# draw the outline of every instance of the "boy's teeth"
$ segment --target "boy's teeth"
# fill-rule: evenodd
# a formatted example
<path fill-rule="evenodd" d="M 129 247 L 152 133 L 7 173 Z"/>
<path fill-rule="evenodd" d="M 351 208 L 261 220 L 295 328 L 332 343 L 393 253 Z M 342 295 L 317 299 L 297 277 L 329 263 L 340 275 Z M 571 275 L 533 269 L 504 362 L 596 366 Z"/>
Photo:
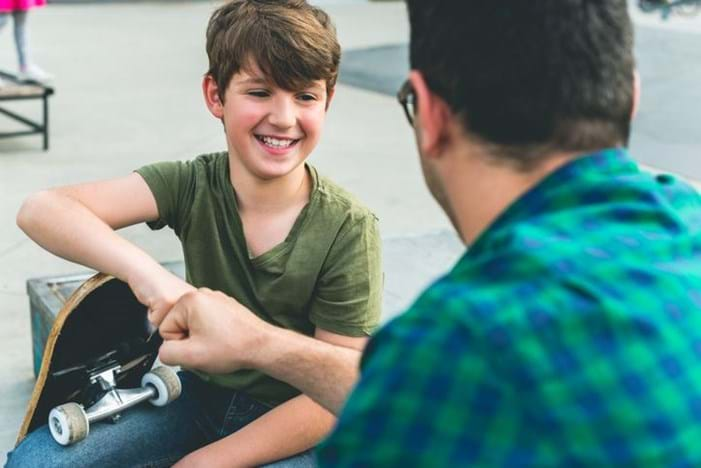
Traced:
<path fill-rule="evenodd" d="M 290 139 L 278 139 L 265 136 L 261 136 L 261 140 L 267 145 L 278 148 L 285 148 L 290 146 L 294 141 Z"/>

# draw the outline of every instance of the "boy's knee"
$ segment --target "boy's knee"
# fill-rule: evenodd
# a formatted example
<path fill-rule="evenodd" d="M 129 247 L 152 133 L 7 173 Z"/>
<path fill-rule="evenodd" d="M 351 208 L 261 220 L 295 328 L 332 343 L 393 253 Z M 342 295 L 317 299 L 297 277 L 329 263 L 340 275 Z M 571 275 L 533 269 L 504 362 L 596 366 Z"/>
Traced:
<path fill-rule="evenodd" d="M 101 460 L 104 454 L 109 452 L 104 443 L 100 443 L 96 438 L 88 438 L 75 445 L 63 446 L 57 443 L 53 438 L 47 426 L 42 426 L 28 435 L 13 451 L 9 453 L 6 468 L 41 468 L 45 467 L 58 468 L 72 468 L 84 466 L 104 466 L 104 464 L 92 464 L 93 460 Z"/>
<path fill-rule="evenodd" d="M 78 466 L 74 464 L 63 463 L 59 445 L 53 440 L 47 427 L 45 426 L 36 430 L 30 434 L 12 451 L 8 454 L 6 468 L 41 467 Z"/>

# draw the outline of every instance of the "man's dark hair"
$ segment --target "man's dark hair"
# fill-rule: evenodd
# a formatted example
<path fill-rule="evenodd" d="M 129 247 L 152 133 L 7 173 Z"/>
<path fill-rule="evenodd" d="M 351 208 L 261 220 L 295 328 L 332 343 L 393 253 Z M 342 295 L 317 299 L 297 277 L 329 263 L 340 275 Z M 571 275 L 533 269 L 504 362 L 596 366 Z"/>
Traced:
<path fill-rule="evenodd" d="M 445 100 L 454 112 L 461 117 L 466 131 L 488 146 L 493 155 L 515 162 L 524 169 L 538 163 L 539 156 L 552 151 L 589 151 L 628 143 L 633 99 L 633 32 L 625 0 L 407 0 L 411 26 L 410 62 L 412 68 L 422 71 L 430 88 Z"/>

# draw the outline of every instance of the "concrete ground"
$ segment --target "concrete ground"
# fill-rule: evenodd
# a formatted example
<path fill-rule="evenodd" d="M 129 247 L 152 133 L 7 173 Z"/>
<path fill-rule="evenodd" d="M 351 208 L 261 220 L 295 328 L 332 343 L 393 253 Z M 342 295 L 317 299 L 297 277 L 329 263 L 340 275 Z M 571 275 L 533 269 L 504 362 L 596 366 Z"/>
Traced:
<path fill-rule="evenodd" d="M 29 321 L 25 282 L 28 278 L 72 273 L 82 268 L 49 255 L 29 241 L 15 225 L 14 217 L 24 197 L 44 187 L 123 175 L 142 165 L 158 160 L 185 159 L 225 147 L 220 125 L 206 111 L 200 95 L 200 79 L 205 70 L 204 30 L 208 16 L 218 1 L 184 1 L 54 5 L 30 15 L 31 38 L 36 62 L 56 75 L 56 94 L 51 103 L 51 150 L 42 152 L 38 136 L 0 141 L 0 301 L 5 325 L 0 330 L 0 462 L 4 462 L 4 451 L 11 449 L 33 384 Z M 448 230 L 449 223 L 425 190 L 411 134 L 400 108 L 391 96 L 342 84 L 330 111 L 325 136 L 311 161 L 323 172 L 359 195 L 381 218 L 383 235 L 392 237 Z M 698 44 L 701 20 L 676 18 L 664 24 L 656 17 L 635 13 L 638 26 L 660 37 L 646 63 L 665 99 L 641 111 L 640 120 L 647 119 L 648 132 L 634 134 L 634 147 L 655 146 L 661 155 L 683 152 L 687 157 L 680 163 L 659 165 L 692 175 L 701 165 L 691 154 L 700 154 L 699 115 L 680 115 L 677 109 L 686 109 L 685 96 L 698 96 L 697 75 L 700 49 L 679 44 L 693 39 Z M 367 3 L 361 0 L 321 0 L 337 24 L 340 39 L 345 51 L 406 43 L 408 27 L 402 2 Z M 141 226 L 125 230 L 125 235 L 162 262 L 182 257 L 175 237 L 166 231 L 154 233 Z M 389 260 L 401 274 L 387 279 L 392 288 L 409 290 L 419 286 L 402 260 L 412 254 L 411 242 L 393 244 Z M 9 30 L 0 35 L 0 68 L 13 70 L 15 58 Z M 12 107 L 36 114 L 39 105 L 30 102 Z M 442 243 L 440 248 L 455 248 L 455 238 Z M 13 124 L 0 119 L 0 130 L 10 130 Z M 451 254 L 439 259 L 449 268 Z M 676 52 L 679 46 L 691 57 Z"/>

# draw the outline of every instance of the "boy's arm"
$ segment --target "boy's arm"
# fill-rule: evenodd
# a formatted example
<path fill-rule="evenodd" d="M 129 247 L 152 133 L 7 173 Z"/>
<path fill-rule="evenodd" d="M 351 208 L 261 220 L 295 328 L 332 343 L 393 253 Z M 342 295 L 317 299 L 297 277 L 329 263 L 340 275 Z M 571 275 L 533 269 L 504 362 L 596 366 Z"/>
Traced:
<path fill-rule="evenodd" d="M 224 467 L 241 466 L 257 466 L 286 458 L 314 447 L 326 437 L 336 423 L 335 416 L 305 395 L 300 395 L 275 408 L 235 433 L 223 439 L 194 452 L 181 461 L 177 466 L 182 467 L 193 466 Z M 366 337 L 355 338 L 336 334 L 317 328 L 315 338 L 328 343 L 357 351 L 358 358 L 367 341 Z"/>
<path fill-rule="evenodd" d="M 112 275 L 128 283 L 139 300 L 149 308 L 151 321 L 158 324 L 165 313 L 180 296 L 193 288 L 162 267 L 146 253 L 117 234 L 114 230 L 138 223 L 157 219 L 159 215 L 156 201 L 147 184 L 140 175 L 133 173 L 123 178 L 46 190 L 30 196 L 23 204 L 17 216 L 17 224 L 30 238 L 49 251 L 63 258 Z"/>

